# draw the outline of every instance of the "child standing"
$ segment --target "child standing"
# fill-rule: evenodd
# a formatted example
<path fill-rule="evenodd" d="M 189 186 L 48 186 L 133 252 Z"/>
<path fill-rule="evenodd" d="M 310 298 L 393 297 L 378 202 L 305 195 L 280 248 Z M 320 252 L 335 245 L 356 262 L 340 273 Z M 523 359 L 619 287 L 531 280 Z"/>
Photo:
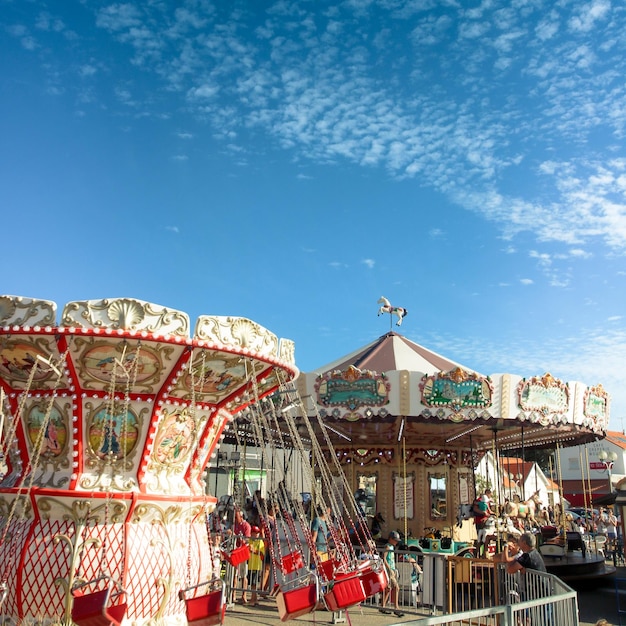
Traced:
<path fill-rule="evenodd" d="M 251 592 L 251 605 L 258 605 L 258 591 L 262 586 L 263 571 L 264 567 L 265 543 L 263 539 L 260 535 L 262 530 L 257 526 L 251 526 L 251 537 L 249 541 L 250 556 L 248 562 L 248 581 Z"/>

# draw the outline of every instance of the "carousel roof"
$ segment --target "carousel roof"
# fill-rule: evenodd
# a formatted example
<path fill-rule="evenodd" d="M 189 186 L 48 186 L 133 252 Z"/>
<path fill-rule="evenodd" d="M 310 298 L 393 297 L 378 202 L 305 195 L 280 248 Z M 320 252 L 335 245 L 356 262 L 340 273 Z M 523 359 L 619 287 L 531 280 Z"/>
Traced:
<path fill-rule="evenodd" d="M 413 453 L 428 462 L 442 462 L 449 456 L 446 451 L 463 449 L 486 450 L 496 443 L 499 449 L 515 450 L 524 447 L 552 447 L 557 443 L 566 446 L 584 443 L 605 437 L 609 416 L 609 398 L 602 385 L 591 387 L 579 382 L 564 382 L 547 373 L 528 378 L 512 374 L 484 375 L 415 343 L 394 332 L 389 332 L 371 343 L 299 377 L 295 382 L 308 416 L 315 416 L 330 428 L 328 434 L 338 450 L 352 448 L 367 449 L 362 460 L 365 464 L 379 454 L 402 445 L 413 449 Z"/>
<path fill-rule="evenodd" d="M 330 363 L 314 370 L 319 373 L 335 370 L 343 370 L 350 366 L 380 372 L 399 370 L 417 371 L 429 374 L 433 374 L 443 370 L 449 370 L 459 367 L 471 372 L 472 370 L 424 347 L 395 332 L 391 331 L 372 342 Z"/>
<path fill-rule="evenodd" d="M 39 455 L 58 470 L 37 475 L 40 486 L 67 484 L 87 489 L 99 483 L 111 458 L 111 442 L 115 440 L 117 464 L 132 463 L 133 489 L 151 483 L 158 467 L 166 462 L 162 450 L 176 440 L 176 469 L 154 489 L 185 493 L 185 475 L 201 470 L 208 462 L 226 425 L 232 421 L 233 415 L 257 399 L 270 394 L 298 375 L 292 340 L 281 339 L 249 318 L 201 315 L 192 330 L 190 317 L 184 312 L 129 297 L 68 302 L 57 321 L 57 305 L 52 301 L 0 294 L 0 410 L 6 418 L 0 422 L 0 440 L 9 442 L 6 452 L 12 471 L 2 484 L 13 480 L 35 446 L 43 421 L 51 422 L 57 435 L 53 445 Z M 165 426 L 173 423 L 171 433 Z"/>

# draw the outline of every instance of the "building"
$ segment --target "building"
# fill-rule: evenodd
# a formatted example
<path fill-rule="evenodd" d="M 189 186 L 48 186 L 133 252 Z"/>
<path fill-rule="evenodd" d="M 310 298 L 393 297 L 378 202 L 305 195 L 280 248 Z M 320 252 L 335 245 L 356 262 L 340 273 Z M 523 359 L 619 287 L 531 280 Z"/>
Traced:
<path fill-rule="evenodd" d="M 618 431 L 607 431 L 605 439 L 568 448 L 563 448 L 559 450 L 555 465 L 556 469 L 554 479 L 558 482 L 562 481 L 564 498 L 569 501 L 572 506 L 591 506 L 591 502 L 614 491 L 616 484 L 626 476 L 626 435 Z"/>
<path fill-rule="evenodd" d="M 489 485 L 497 496 L 499 504 L 517 497 L 521 501 L 526 501 L 536 493 L 543 506 L 553 506 L 561 501 L 558 484 L 543 472 L 537 463 L 524 460 L 518 457 L 500 457 L 498 469 L 491 452 L 487 452 L 476 467 L 476 474 L 485 485 Z"/>

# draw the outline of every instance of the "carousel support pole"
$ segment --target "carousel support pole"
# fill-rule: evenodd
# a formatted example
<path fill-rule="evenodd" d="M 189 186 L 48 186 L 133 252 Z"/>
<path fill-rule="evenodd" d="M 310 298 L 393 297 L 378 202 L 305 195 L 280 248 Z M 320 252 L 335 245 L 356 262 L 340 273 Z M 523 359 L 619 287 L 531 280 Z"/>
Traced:
<path fill-rule="evenodd" d="M 587 474 L 587 489 L 589 500 L 589 508 L 593 510 L 593 491 L 592 491 L 590 474 L 589 457 L 588 449 L 589 448 L 585 447 L 586 462 Z"/>
<path fill-rule="evenodd" d="M 215 496 L 218 497 L 217 495 L 218 489 L 218 483 L 220 464 L 221 453 L 218 448 L 218 451 L 216 455 L 217 463 L 216 461 L 215 474 Z"/>
<path fill-rule="evenodd" d="M 499 452 L 497 446 L 497 428 L 493 427 L 492 453 L 495 465 L 495 475 L 494 477 L 496 485 L 496 512 L 499 519 L 500 512 L 500 498 L 501 492 L 500 461 Z M 500 526 L 498 523 L 498 519 L 496 519 L 496 539 L 497 551 L 500 552 L 502 548 Z"/>
<path fill-rule="evenodd" d="M 521 439 L 522 453 L 521 457 L 522 461 L 522 467 L 524 467 L 525 461 L 525 454 L 524 431 L 524 424 L 521 427 Z M 521 498 L 522 501 L 526 501 L 525 486 L 525 481 L 522 481 L 521 490 L 520 488 Z M 521 474 L 518 470 L 518 475 Z"/>
<path fill-rule="evenodd" d="M 407 504 L 408 506 L 407 497 L 407 473 L 406 466 L 406 441 L 403 435 L 402 444 L 402 451 L 403 469 L 404 487 L 403 491 L 404 501 L 404 530 L 405 544 L 408 538 L 408 525 Z"/>
<path fill-rule="evenodd" d="M 469 437 L 470 449 L 470 457 L 472 465 L 472 481 L 473 485 L 474 497 L 475 499 L 477 497 L 476 488 L 476 474 L 474 464 L 474 453 L 472 437 L 470 433 Z"/>
<path fill-rule="evenodd" d="M 560 441 L 557 440 L 557 445 L 556 449 L 557 453 L 557 468 L 560 500 L 562 504 L 561 509 L 561 525 L 564 539 L 566 539 L 566 521 L 565 510 L 563 504 L 564 496 L 563 487 L 562 472 L 560 450 L 561 446 Z"/>
<path fill-rule="evenodd" d="M 588 503 L 586 487 L 585 482 L 585 467 L 583 461 L 583 454 L 582 449 L 579 452 L 579 461 L 581 469 L 581 475 L 583 494 L 583 505 L 586 511 L 588 507 Z M 584 517 L 586 517 L 586 513 Z M 585 450 L 586 452 L 586 445 Z M 586 518 L 585 522 L 586 524 Z"/>
<path fill-rule="evenodd" d="M 554 480 L 554 470 L 553 465 L 552 458 L 553 457 L 549 456 L 549 465 L 550 479 L 553 480 Z M 562 502 L 559 507 L 559 511 L 561 507 L 562 509 Z"/>

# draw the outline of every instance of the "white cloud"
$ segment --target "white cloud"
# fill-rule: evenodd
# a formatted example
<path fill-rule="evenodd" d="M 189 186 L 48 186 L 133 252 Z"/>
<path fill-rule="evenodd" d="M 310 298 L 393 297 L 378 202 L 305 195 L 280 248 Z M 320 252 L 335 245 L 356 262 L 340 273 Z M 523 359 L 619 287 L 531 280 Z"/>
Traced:
<path fill-rule="evenodd" d="M 523 285 L 530 285 L 534 284 L 534 281 L 532 279 L 528 278 L 523 278 L 518 281 Z"/>
<path fill-rule="evenodd" d="M 373 268 L 375 265 L 375 260 L 369 258 L 365 259 L 364 259 L 360 262 L 370 269 L 374 269 Z"/>
<path fill-rule="evenodd" d="M 592 257 L 593 256 L 590 252 L 580 249 L 572 249 L 568 252 L 572 257 L 579 258 L 587 259 Z"/>
<path fill-rule="evenodd" d="M 593 0 L 577 8 L 577 13 L 569 21 L 568 25 L 572 30 L 586 32 L 594 28 L 596 22 L 605 18 L 611 9 L 611 5 L 609 0 Z"/>
<path fill-rule="evenodd" d="M 410 178 L 496 224 L 506 240 L 527 232 L 540 244 L 565 244 L 577 260 L 591 259 L 590 244 L 597 241 L 618 252 L 626 250 L 626 165 L 611 156 L 626 134 L 626 95 L 619 82 L 626 71 L 626 60 L 621 53 L 622 20 L 608 0 L 556 4 L 550 7 L 515 2 L 507 6 L 484 2 L 468 10 L 463 3 L 445 2 L 435 14 L 423 2 L 378 2 L 376 30 L 366 17 L 374 2 L 347 2 L 322 12 L 301 1 L 272 4 L 262 25 L 247 22 L 248 13 L 234 11 L 225 22 L 210 5 L 196 2 L 170 8 L 164 3 L 115 2 L 96 10 L 96 25 L 131 50 L 131 62 L 160 80 L 166 92 L 184 99 L 183 106 L 210 127 L 213 138 L 222 141 L 228 154 L 244 153 L 244 137 L 251 134 L 301 160 L 325 164 L 348 162 L 368 170 L 379 167 L 398 180 Z M 129 80 L 115 90 L 120 103 L 145 111 L 152 102 Z M 40 11 L 34 21 L 41 34 L 66 28 L 61 19 Z M 38 45 L 21 22 L 6 28 L 27 47 Z M 395 35 L 397 21 L 410 17 L 410 34 L 407 39 Z M 555 255 L 536 259 L 545 268 L 569 260 Z M 91 61 L 80 66 L 83 76 L 94 76 L 99 65 Z M 552 285 L 568 284 L 569 276 L 553 270 Z M 610 137 L 614 151 L 600 144 L 596 155 L 592 148 L 601 137 Z M 430 237 L 442 237 L 443 230 L 431 229 Z M 64 87 L 55 81 L 52 88 L 62 93 Z M 508 184 L 531 179 L 531 185 Z M 239 157 L 238 162 L 246 166 L 250 159 Z"/>
<path fill-rule="evenodd" d="M 180 231 L 178 227 L 176 226 L 166 226 L 166 230 L 167 230 L 176 234 L 179 234 Z"/>
<path fill-rule="evenodd" d="M 220 92 L 220 88 L 216 85 L 205 84 L 198 87 L 189 90 L 187 94 L 188 98 L 193 99 L 210 99 Z"/>
<path fill-rule="evenodd" d="M 97 13 L 96 24 L 98 27 L 113 31 L 120 31 L 141 25 L 141 15 L 137 7 L 129 3 L 116 3 L 103 8 Z"/>
<path fill-rule="evenodd" d="M 79 67 L 79 74 L 84 77 L 92 76 L 97 73 L 97 68 L 93 65 L 89 64 L 84 64 Z"/>

